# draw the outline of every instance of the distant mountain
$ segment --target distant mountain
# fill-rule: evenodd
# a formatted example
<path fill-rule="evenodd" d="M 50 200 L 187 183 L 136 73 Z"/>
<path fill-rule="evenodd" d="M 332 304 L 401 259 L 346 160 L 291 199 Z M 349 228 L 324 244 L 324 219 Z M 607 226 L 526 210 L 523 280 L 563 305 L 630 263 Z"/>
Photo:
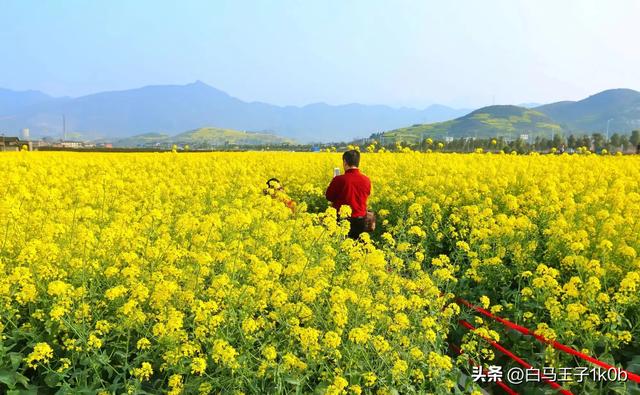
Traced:
<path fill-rule="evenodd" d="M 80 133 L 87 138 L 117 139 L 147 133 L 175 134 L 185 130 L 193 130 L 206 125 L 215 125 L 221 128 L 256 131 L 267 130 L 301 142 L 320 141 L 344 141 L 408 124 L 441 121 L 463 115 L 466 111 L 436 105 L 422 110 L 371 105 L 352 104 L 335 106 L 321 103 L 300 107 L 290 106 L 283 107 L 257 102 L 245 102 L 199 81 L 188 85 L 173 85 L 149 86 L 137 89 L 99 93 L 72 99 L 35 100 L 28 106 L 9 106 L 4 110 L 0 110 L 0 130 L 17 131 L 24 127 L 30 128 L 33 135 L 62 135 L 62 114 L 66 116 L 66 128 L 68 132 Z"/>
<path fill-rule="evenodd" d="M 271 145 L 294 144 L 295 140 L 280 137 L 270 133 L 246 132 L 229 129 L 206 127 L 178 134 L 174 136 L 158 133 L 150 133 L 133 136 L 121 139 L 115 142 L 115 146 L 128 147 L 147 147 L 159 145 L 165 145 L 176 144 L 183 145 L 187 144 L 194 148 L 208 148 L 227 145 Z"/>
<path fill-rule="evenodd" d="M 172 136 L 162 133 L 146 133 L 144 134 L 136 135 L 119 139 L 115 141 L 113 141 L 113 145 L 117 147 L 152 147 L 160 145 L 170 145 Z M 106 142 L 101 139 L 99 139 L 98 142 Z"/>
<path fill-rule="evenodd" d="M 531 102 L 525 102 L 527 103 L 523 103 L 517 104 L 517 106 L 526 108 L 530 109 L 541 106 L 543 104 L 539 103 Z"/>
<path fill-rule="evenodd" d="M 533 136 L 542 135 L 550 138 L 552 134 L 562 132 L 563 128 L 547 116 L 540 112 L 522 107 L 507 105 L 493 105 L 476 110 L 462 117 L 449 121 L 427 124 L 416 124 L 412 126 L 393 130 L 383 133 L 384 138 L 396 141 L 414 142 L 426 137 L 441 138 L 447 136 L 456 138 L 465 137 L 476 137 L 480 138 L 499 137 L 517 138 L 522 134 Z"/>
<path fill-rule="evenodd" d="M 41 92 L 32 90 L 26 91 L 14 91 L 0 88 L 0 120 L 5 116 L 11 115 L 19 111 L 32 105 L 42 103 L 53 99 L 53 98 Z"/>
<path fill-rule="evenodd" d="M 601 92 L 579 101 L 563 101 L 536 107 L 536 111 L 542 112 L 561 124 L 570 131 L 587 133 L 598 132 L 605 132 L 607 127 L 607 121 L 611 119 L 609 127 L 611 133 L 616 132 L 628 133 L 635 129 L 640 129 L 640 92 L 629 89 L 614 89 Z"/>
<path fill-rule="evenodd" d="M 553 130 L 576 134 L 604 132 L 609 119 L 610 132 L 627 132 L 640 128 L 640 92 L 628 89 L 608 90 L 579 101 L 566 101 L 528 108 L 536 103 L 526 103 L 522 106 L 489 106 L 465 115 L 469 112 L 435 104 L 423 110 L 359 104 L 333 105 L 319 103 L 302 106 L 279 106 L 258 102 L 246 102 L 231 96 L 202 82 L 198 81 L 187 85 L 160 85 L 120 91 L 104 92 L 76 98 L 54 98 L 38 91 L 19 92 L 0 89 L 0 132 L 7 134 L 18 134 L 22 128 L 30 128 L 32 136 L 61 136 L 65 115 L 67 136 L 115 141 L 129 137 L 152 134 L 164 134 L 169 136 L 208 125 L 239 131 L 261 131 L 302 142 L 346 141 L 386 131 L 390 135 L 410 137 L 424 134 L 458 136 L 549 133 Z"/>
<path fill-rule="evenodd" d="M 633 130 L 640 129 L 640 92 L 628 89 L 615 89 L 604 91 L 579 101 L 564 101 L 528 108 L 535 103 L 525 103 L 519 107 L 506 105 L 485 107 L 459 118 L 444 122 L 418 124 L 385 132 L 384 136 L 398 140 L 414 141 L 422 136 L 489 137 L 498 135 L 515 136 L 521 134 L 550 136 L 552 133 L 573 134 L 577 135 L 597 132 L 606 133 L 608 119 L 610 133 L 629 133 Z"/>

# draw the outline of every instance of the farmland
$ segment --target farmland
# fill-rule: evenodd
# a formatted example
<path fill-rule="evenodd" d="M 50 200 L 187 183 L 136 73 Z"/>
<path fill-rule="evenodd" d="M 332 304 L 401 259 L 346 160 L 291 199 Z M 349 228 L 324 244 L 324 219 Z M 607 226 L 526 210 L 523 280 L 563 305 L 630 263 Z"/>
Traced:
<path fill-rule="evenodd" d="M 18 152 L 0 155 L 0 170 L 4 177 L 0 195 L 0 390 L 30 390 L 46 393 L 81 391 L 89 393 L 365 393 L 472 393 L 479 384 L 457 385 L 461 375 L 469 375 L 471 364 L 511 364 L 480 336 L 493 338 L 534 366 L 576 366 L 586 364 L 554 349 L 518 336 L 456 302 L 459 297 L 588 355 L 631 370 L 639 354 L 640 210 L 640 158 L 636 156 L 403 153 L 364 153 L 361 170 L 371 178 L 373 190 L 369 203 L 379 216 L 376 232 L 357 242 L 344 238 L 348 230 L 324 199 L 324 190 L 341 159 L 338 153 L 160 153 L 128 154 Z M 575 393 L 630 390 L 632 384 L 587 382 L 561 383 Z M 265 180 L 278 176 L 296 207 L 293 211 L 280 200 L 264 194 Z M 479 328 L 470 333 L 458 325 L 459 318 Z M 451 351 L 450 343 L 462 348 L 462 355 Z"/>

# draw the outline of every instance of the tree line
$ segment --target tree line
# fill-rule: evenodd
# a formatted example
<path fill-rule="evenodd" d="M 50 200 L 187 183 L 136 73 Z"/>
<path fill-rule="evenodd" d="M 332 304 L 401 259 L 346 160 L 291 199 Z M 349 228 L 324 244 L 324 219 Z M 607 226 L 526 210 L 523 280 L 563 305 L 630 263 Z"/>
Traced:
<path fill-rule="evenodd" d="M 524 153 L 534 151 L 570 151 L 585 147 L 591 151 L 600 152 L 604 149 L 608 152 L 624 152 L 640 150 L 640 130 L 635 130 L 630 134 L 613 133 L 607 140 L 607 136 L 601 133 L 594 133 L 590 135 L 570 135 L 566 137 L 557 133 L 551 138 L 539 135 L 529 139 L 512 139 L 501 137 L 475 138 L 467 137 L 456 138 L 449 140 L 428 137 L 417 141 L 392 141 L 388 138 L 366 139 L 359 143 L 366 145 L 373 141 L 379 146 L 392 150 L 398 142 L 403 146 L 416 150 L 427 151 L 425 150 L 456 152 L 470 152 L 481 148 L 487 150 L 502 150 L 506 152 L 515 151 L 519 153 Z"/>

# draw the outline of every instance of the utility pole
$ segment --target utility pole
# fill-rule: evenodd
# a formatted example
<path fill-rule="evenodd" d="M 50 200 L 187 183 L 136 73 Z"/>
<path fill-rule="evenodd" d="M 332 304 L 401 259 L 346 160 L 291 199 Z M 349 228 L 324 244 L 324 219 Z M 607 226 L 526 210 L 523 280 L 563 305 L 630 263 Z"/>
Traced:
<path fill-rule="evenodd" d="M 473 140 L 473 148 L 475 149 L 477 147 L 477 143 L 478 135 L 477 128 L 475 131 L 475 136 Z"/>
<path fill-rule="evenodd" d="M 66 118 L 64 114 L 63 114 L 62 118 L 63 122 L 63 131 L 62 140 L 65 141 L 66 139 Z"/>

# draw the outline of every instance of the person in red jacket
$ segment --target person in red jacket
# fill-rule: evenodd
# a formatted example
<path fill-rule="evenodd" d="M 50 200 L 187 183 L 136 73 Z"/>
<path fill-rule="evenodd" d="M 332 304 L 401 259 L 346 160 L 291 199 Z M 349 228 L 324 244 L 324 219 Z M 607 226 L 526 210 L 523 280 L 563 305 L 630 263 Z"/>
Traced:
<path fill-rule="evenodd" d="M 371 183 L 369 178 L 358 170 L 360 159 L 360 152 L 356 150 L 345 151 L 342 157 L 343 159 L 344 174 L 335 176 L 332 180 L 327 189 L 325 195 L 335 209 L 339 210 L 342 205 L 347 205 L 351 207 L 352 213 L 349 219 L 350 223 L 350 231 L 348 236 L 353 239 L 357 239 L 361 233 L 365 231 L 365 219 L 367 211 L 367 200 L 371 191 Z"/>

